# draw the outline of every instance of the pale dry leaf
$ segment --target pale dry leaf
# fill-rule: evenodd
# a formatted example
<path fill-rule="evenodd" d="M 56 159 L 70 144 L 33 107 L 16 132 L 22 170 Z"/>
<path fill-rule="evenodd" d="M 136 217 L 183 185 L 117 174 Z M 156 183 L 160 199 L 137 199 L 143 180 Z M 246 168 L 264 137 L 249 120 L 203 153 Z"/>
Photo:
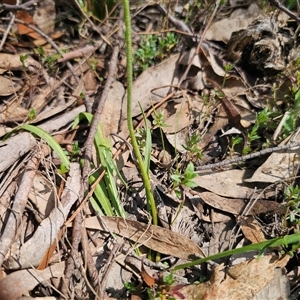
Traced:
<path fill-rule="evenodd" d="M 22 107 L 21 104 L 23 100 L 23 94 L 19 94 L 19 96 L 18 97 L 14 97 L 11 101 L 7 102 L 0 114 L 1 116 L 1 120 L 4 122 L 23 122 L 28 116 L 28 111 L 27 109 Z"/>
<path fill-rule="evenodd" d="M 285 150 L 280 152 L 275 152 L 271 154 L 268 158 L 255 172 L 251 178 L 245 180 L 245 182 L 260 182 L 273 183 L 282 180 L 287 179 L 296 175 L 298 166 L 298 162 L 300 154 L 300 147 L 293 147 L 295 148 Z M 295 142 L 300 142 L 300 134 L 295 138 Z M 285 144 L 284 142 L 279 145 Z"/>
<path fill-rule="evenodd" d="M 125 115 L 127 110 L 122 111 L 122 106 L 124 101 L 124 97 L 125 91 L 123 84 L 118 81 L 114 81 L 109 91 L 107 99 L 102 110 L 100 119 L 101 121 L 103 132 L 104 137 L 109 137 L 112 133 L 120 135 L 122 138 L 126 139 L 129 133 L 128 132 L 127 123 L 125 119 Z M 120 126 L 122 130 L 121 132 L 118 132 L 118 126 Z M 120 120 L 122 120 L 122 124 L 119 124 Z"/>
<path fill-rule="evenodd" d="M 18 83 L 16 82 L 11 79 L 4 76 L 0 76 L 0 96 L 8 96 L 14 93 L 15 93 L 20 90 L 22 86 Z"/>
<path fill-rule="evenodd" d="M 240 227 L 246 239 L 247 239 L 253 243 L 257 243 L 265 241 L 265 237 L 263 232 L 259 224 L 256 219 L 252 216 L 248 216 L 250 217 L 244 217 L 240 218 L 239 223 L 240 223 Z"/>
<path fill-rule="evenodd" d="M 235 233 L 234 234 L 233 230 L 236 225 L 236 219 L 232 216 L 231 219 L 222 222 L 214 223 L 213 232 L 212 236 L 210 238 L 209 242 L 204 249 L 206 250 L 205 254 L 208 256 L 223 252 L 224 251 L 228 250 L 231 246 L 232 239 Z"/>
<path fill-rule="evenodd" d="M 34 108 L 37 114 L 48 104 L 48 100 L 47 102 L 48 97 L 58 86 L 58 81 L 52 78 L 51 78 L 48 85 L 39 92 L 38 94 L 33 96 L 32 101 L 31 107 L 35 107 Z"/>
<path fill-rule="evenodd" d="M 164 254 L 173 256 L 184 259 L 191 259 L 199 255 L 203 257 L 204 254 L 198 245 L 194 243 L 184 235 L 174 232 L 168 229 L 149 224 L 145 224 L 137 221 L 127 220 L 117 217 L 101 217 L 101 222 L 98 217 L 85 218 L 84 225 L 87 228 L 104 231 L 108 231 L 108 230 L 133 241 L 139 245 L 141 244 L 151 249 Z"/>
<path fill-rule="evenodd" d="M 211 222 L 215 223 L 228 221 L 230 218 L 229 216 L 221 212 L 217 212 L 214 210 L 213 209 L 210 213 L 206 213 L 205 214 L 203 205 L 206 204 L 197 196 L 192 196 L 194 197 L 189 197 L 189 199 L 191 202 L 199 218 L 200 219 L 206 222 Z"/>
<path fill-rule="evenodd" d="M 36 139 L 29 133 L 25 132 L 22 132 L 13 137 L 9 138 L 0 144 L 0 158 L 1 156 L 0 165 L 0 172 L 4 171 L 8 168 L 15 162 L 34 147 L 37 143 Z"/>
<path fill-rule="evenodd" d="M 95 73 L 92 69 L 89 69 L 85 74 L 83 79 L 84 83 L 85 90 L 90 93 L 91 92 L 96 92 L 98 85 L 96 78 Z"/>
<path fill-rule="evenodd" d="M 28 197 L 29 197 L 30 201 L 34 204 L 34 206 L 43 216 L 48 217 L 55 205 L 55 185 L 51 184 L 51 182 L 40 173 L 38 171 L 35 176 L 33 181 L 31 190 Z"/>
<path fill-rule="evenodd" d="M 30 56 L 27 56 L 28 54 L 25 53 L 15 54 L 0 53 L 0 68 L 6 71 L 12 71 L 23 70 L 25 66 L 25 68 L 29 68 L 38 69 L 41 67 L 39 63 Z M 23 63 L 20 59 L 21 56 L 25 56 L 26 54 L 27 57 Z"/>
<path fill-rule="evenodd" d="M 191 126 L 197 120 L 206 114 L 208 109 L 207 105 L 205 105 L 202 97 L 193 96 L 183 91 L 183 97 L 178 98 L 174 101 L 169 101 L 164 108 L 165 116 L 165 126 L 162 127 L 163 132 L 169 134 L 178 132 L 187 127 Z M 162 108 L 158 108 L 157 113 L 162 109 Z M 199 129 L 203 125 L 199 124 Z"/>
<path fill-rule="evenodd" d="M 193 119 L 191 115 L 191 109 L 189 105 L 185 100 L 183 97 L 178 105 L 174 105 L 175 112 L 171 115 L 166 117 L 165 122 L 166 126 L 165 126 L 161 129 L 166 133 L 175 133 L 179 131 L 192 124 L 193 123 Z"/>
<path fill-rule="evenodd" d="M 76 98 L 75 97 L 71 97 L 71 99 L 67 102 L 64 104 L 56 106 L 50 109 L 45 110 L 37 115 L 37 117 L 30 123 L 32 124 L 39 123 L 44 120 L 47 119 L 48 119 L 66 110 L 76 102 Z"/>
<path fill-rule="evenodd" d="M 222 196 L 234 198 L 248 198 L 253 192 L 253 188 L 247 187 L 243 180 L 246 171 L 237 169 L 235 170 L 228 170 L 221 172 L 213 172 L 206 174 L 201 174 L 201 176 L 197 176 L 194 180 L 198 186 Z"/>
<path fill-rule="evenodd" d="M 170 144 L 180 153 L 185 153 L 187 150 L 182 146 L 187 144 L 187 138 L 189 135 L 189 128 L 185 128 L 175 133 L 170 133 L 172 134 L 167 133 L 166 136 L 167 139 Z"/>
<path fill-rule="evenodd" d="M 281 259 L 269 255 L 241 263 L 230 268 L 227 273 L 228 275 L 224 272 L 224 266 L 222 265 L 217 266 L 214 270 L 210 281 L 196 285 L 185 286 L 179 291 L 184 295 L 186 299 L 193 300 L 201 299 L 202 300 L 227 300 L 238 299 L 249 300 L 271 282 L 275 276 L 275 268 L 284 268 L 289 260 L 289 255 Z M 176 299 L 180 299 L 177 296 Z"/>
<path fill-rule="evenodd" d="M 183 52 L 179 58 L 179 64 L 186 66 L 190 64 L 191 62 L 191 65 L 199 69 L 202 69 L 201 60 L 200 62 L 199 56 L 195 55 L 194 57 L 194 55 L 196 51 L 196 49 L 195 47 L 187 51 Z"/>
<path fill-rule="evenodd" d="M 252 3 L 248 8 L 244 8 L 236 9 L 231 13 L 230 18 L 224 18 L 220 20 L 213 23 L 208 29 L 205 34 L 205 38 L 209 40 L 220 41 L 227 43 L 231 36 L 232 32 L 237 31 L 248 26 L 255 19 L 261 14 L 261 10 L 256 3 Z"/>
<path fill-rule="evenodd" d="M 245 199 L 231 198 L 227 198 L 219 196 L 217 194 L 209 192 L 200 192 L 199 197 L 208 205 L 219 210 L 227 212 L 235 215 L 239 215 L 242 213 L 249 202 L 250 201 Z M 251 210 L 246 213 L 247 216 L 263 214 L 268 213 L 266 212 L 272 213 L 283 214 L 285 211 L 284 207 L 278 203 L 274 201 L 268 200 L 257 200 L 252 207 Z M 196 199 L 194 199 L 194 204 L 197 204 Z"/>
<path fill-rule="evenodd" d="M 55 22 L 56 16 L 55 1 L 53 0 L 44 0 L 41 2 L 37 2 L 35 7 L 33 16 L 32 18 L 37 27 L 41 30 L 47 35 L 52 34 L 55 28 Z"/>
<path fill-rule="evenodd" d="M 169 92 L 171 88 L 171 85 L 177 85 L 179 78 L 178 80 L 177 62 L 180 54 L 176 54 L 165 60 L 160 64 L 150 68 L 143 72 L 141 76 L 133 83 L 132 98 L 132 115 L 135 116 L 140 115 L 142 112 L 139 103 L 144 111 L 151 107 L 154 104 L 162 100 Z M 126 111 L 125 104 L 123 110 Z"/>
<path fill-rule="evenodd" d="M 50 133 L 58 130 L 74 121 L 78 114 L 86 111 L 86 109 L 85 105 L 82 105 L 64 113 L 55 118 L 51 118 L 51 119 L 39 125 L 40 128 Z"/>
<path fill-rule="evenodd" d="M 15 300 L 24 294 L 26 294 L 37 286 L 37 285 L 50 279 L 53 277 L 59 278 L 64 275 L 65 262 L 60 262 L 49 267 L 43 270 L 39 270 L 31 269 L 16 271 L 4 278 L 0 282 L 0 300 Z"/>
<path fill-rule="evenodd" d="M 68 213 L 75 202 L 77 201 L 81 185 L 81 175 L 79 163 L 71 163 L 68 179 L 61 197 L 61 204 L 50 213 L 49 217 L 43 220 L 31 238 L 21 246 L 19 253 L 15 253 L 8 258 L 4 263 L 8 269 L 12 269 L 27 268 L 31 266 L 38 266 L 48 249 L 56 238 L 60 230 L 67 218 Z M 35 246 L 39 244 L 39 248 Z"/>
<path fill-rule="evenodd" d="M 280 268 L 276 268 L 275 271 L 275 275 L 274 277 L 269 284 L 254 296 L 251 300 L 289 300 L 291 299 L 290 290 L 290 283 L 288 278 L 285 274 L 284 270 Z"/>

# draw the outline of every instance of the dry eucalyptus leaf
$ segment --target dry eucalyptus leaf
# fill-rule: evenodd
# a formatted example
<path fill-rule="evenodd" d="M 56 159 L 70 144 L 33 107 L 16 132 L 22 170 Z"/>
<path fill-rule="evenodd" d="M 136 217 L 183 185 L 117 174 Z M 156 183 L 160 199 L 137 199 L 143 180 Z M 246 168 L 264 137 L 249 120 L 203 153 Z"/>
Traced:
<path fill-rule="evenodd" d="M 251 24 L 254 19 L 258 17 L 259 14 L 261 14 L 261 10 L 259 8 L 256 3 L 252 3 L 248 8 L 244 8 L 236 9 L 231 13 L 230 18 L 224 18 L 220 20 L 213 23 L 208 29 L 205 35 L 206 40 L 222 41 L 227 43 L 232 33 L 246 27 Z"/>
<path fill-rule="evenodd" d="M 300 154 L 300 147 L 293 147 L 295 148 L 285 150 L 280 152 L 275 152 L 271 154 L 268 158 L 255 172 L 251 178 L 245 180 L 245 182 L 262 182 L 273 183 L 282 180 L 287 179 L 296 175 L 298 166 L 298 161 Z M 300 135 L 298 135 L 295 140 L 295 142 L 300 141 Z M 285 143 L 281 143 L 281 145 Z"/>
<path fill-rule="evenodd" d="M 101 217 L 101 219 L 96 217 L 85 218 L 84 225 L 86 228 L 113 232 L 123 237 L 130 239 L 139 245 L 141 244 L 153 250 L 164 254 L 173 256 L 184 259 L 191 259 L 200 255 L 201 257 L 205 256 L 199 246 L 183 235 L 172 231 L 168 229 L 148 224 L 146 224 L 136 221 L 128 220 L 117 217 Z"/>
<path fill-rule="evenodd" d="M 273 280 L 276 275 L 276 268 L 283 268 L 289 260 L 289 255 L 281 259 L 269 255 L 241 263 L 232 267 L 228 271 L 227 277 L 223 265 L 218 265 L 214 270 L 210 280 L 201 284 L 186 286 L 179 290 L 185 297 L 185 299 L 194 300 L 202 299 L 203 300 L 229 300 L 238 299 L 249 300 L 253 298 L 253 296 L 263 289 Z M 288 295 L 284 294 L 282 299 L 288 299 Z M 180 299 L 177 295 L 174 299 Z"/>
<path fill-rule="evenodd" d="M 186 149 L 182 146 L 187 144 L 187 138 L 189 135 L 189 128 L 185 127 L 187 128 L 182 129 L 182 130 L 175 133 L 170 133 L 172 134 L 167 133 L 166 136 L 167 139 L 170 144 L 180 153 L 185 153 L 186 151 Z"/>
<path fill-rule="evenodd" d="M 246 238 L 253 243 L 257 243 L 265 241 L 265 237 L 263 232 L 262 231 L 260 226 L 256 219 L 252 216 L 248 217 L 244 217 L 240 218 L 240 226 L 243 233 Z"/>
<path fill-rule="evenodd" d="M 37 172 L 35 176 L 33 181 L 31 190 L 28 197 L 34 205 L 38 212 L 42 214 L 43 216 L 48 217 L 55 205 L 55 194 L 54 185 L 46 178 L 41 173 Z"/>
<path fill-rule="evenodd" d="M 48 280 L 53 277 L 59 278 L 64 275 L 65 264 L 64 262 L 60 262 L 49 267 L 43 270 L 29 269 L 17 271 L 12 273 L 0 281 L 0 300 L 16 300 L 24 294 L 26 294 L 32 290 L 39 284 Z"/>
<path fill-rule="evenodd" d="M 122 106 L 124 99 L 125 90 L 123 85 L 118 81 L 114 81 L 110 90 L 109 91 L 108 96 L 101 113 L 101 118 L 100 118 L 103 130 L 104 137 L 109 137 L 113 133 L 121 135 L 122 138 L 126 139 L 129 133 L 128 132 L 127 123 L 125 119 L 123 122 L 124 123 L 119 125 L 123 128 L 122 129 L 121 133 L 118 132 L 118 127 L 120 120 L 122 116 L 126 111 L 122 111 Z"/>
<path fill-rule="evenodd" d="M 169 101 L 167 106 L 166 104 L 164 109 L 165 119 L 165 124 L 167 125 L 162 127 L 163 132 L 169 134 L 178 132 L 187 127 L 192 126 L 193 123 L 201 117 L 206 115 L 208 110 L 208 106 L 204 104 L 203 98 L 196 96 L 190 95 L 184 91 L 183 96 L 173 101 Z M 201 126 L 202 124 L 198 125 Z"/>
<path fill-rule="evenodd" d="M 0 76 L 0 96 L 8 96 L 14 93 L 15 93 L 20 90 L 22 86 L 19 83 L 15 82 L 11 79 L 7 78 L 3 76 Z"/>
<path fill-rule="evenodd" d="M 24 122 L 25 118 L 26 120 L 28 116 L 28 110 L 22 107 L 21 104 L 24 99 L 21 95 L 19 97 L 15 97 L 13 100 L 6 103 L 5 107 L 0 114 L 1 119 L 4 123 L 7 122 Z"/>
<path fill-rule="evenodd" d="M 165 121 L 166 126 L 165 126 L 161 129 L 166 133 L 175 133 L 182 130 L 183 128 L 187 127 L 193 123 L 193 118 L 191 118 L 190 109 L 191 111 L 189 104 L 184 100 L 186 99 L 182 98 L 179 104 L 174 105 L 175 112 L 171 115 L 166 118 Z"/>
<path fill-rule="evenodd" d="M 205 213 L 203 205 L 205 204 L 199 197 L 195 196 L 191 197 L 188 198 L 191 202 L 197 215 L 199 218 L 200 219 L 206 222 L 211 222 L 215 223 L 222 222 L 227 222 L 231 217 L 224 213 L 213 210 L 209 213 Z"/>
<path fill-rule="evenodd" d="M 207 174 L 202 174 L 196 177 L 194 180 L 200 188 L 204 188 L 219 195 L 227 197 L 236 198 L 246 198 L 250 196 L 253 192 L 252 188 L 246 186 L 243 180 L 245 174 L 245 170 L 227 170 L 222 172 L 214 172 Z"/>
<path fill-rule="evenodd" d="M 95 72 L 91 69 L 90 69 L 85 73 L 84 78 L 84 86 L 86 91 L 89 92 L 96 92 L 98 85 L 97 80 L 95 74 Z"/>
<path fill-rule="evenodd" d="M 24 66 L 26 68 L 35 68 L 37 69 L 41 67 L 39 63 L 30 56 L 27 57 L 24 62 L 21 62 L 20 57 L 28 54 L 24 53 L 25 54 L 14 54 L 0 53 L 0 69 L 2 69 L 6 71 L 12 71 L 23 70 Z"/>
<path fill-rule="evenodd" d="M 47 98 L 58 86 L 58 81 L 52 78 L 51 77 L 49 84 L 37 94 L 33 96 L 31 107 L 35 107 L 34 108 L 37 114 L 38 113 L 43 109 L 45 108 L 48 103 Z"/>
<path fill-rule="evenodd" d="M 171 89 L 171 85 L 177 85 L 179 76 L 177 68 L 177 64 L 179 56 L 178 54 L 172 56 L 168 59 L 163 61 L 162 63 L 150 68 L 143 72 L 139 78 L 133 83 L 132 100 L 133 104 L 132 111 L 132 115 L 135 116 L 142 114 L 141 110 L 140 105 L 144 111 L 151 107 L 154 104 L 162 100 L 168 94 Z"/>
<path fill-rule="evenodd" d="M 290 283 L 289 278 L 285 275 L 285 271 L 284 270 L 280 268 L 276 268 L 275 271 L 275 275 L 273 279 L 269 282 L 269 284 L 256 294 L 251 300 L 262 300 L 260 299 L 269 300 L 289 300 L 291 299 L 290 292 Z"/>
<path fill-rule="evenodd" d="M 232 199 L 219 196 L 217 194 L 209 192 L 203 192 L 199 194 L 200 198 L 208 205 L 212 207 L 220 210 L 226 212 L 236 215 L 242 214 L 246 206 L 249 202 L 249 200 L 236 199 Z M 246 215 L 248 216 L 262 214 L 269 212 L 272 213 L 283 214 L 286 210 L 276 202 L 268 200 L 257 200 L 250 210 Z M 196 204 L 196 200 L 195 198 L 193 203 Z"/>

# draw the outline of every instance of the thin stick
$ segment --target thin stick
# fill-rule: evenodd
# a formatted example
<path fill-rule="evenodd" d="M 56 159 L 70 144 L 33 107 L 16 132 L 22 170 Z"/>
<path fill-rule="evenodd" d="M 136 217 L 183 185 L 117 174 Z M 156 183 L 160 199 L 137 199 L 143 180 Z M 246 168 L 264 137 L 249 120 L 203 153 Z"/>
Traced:
<path fill-rule="evenodd" d="M 260 151 L 256 152 L 246 155 L 232 159 L 225 160 L 221 162 L 202 166 L 196 167 L 196 171 L 206 170 L 208 169 L 212 169 L 224 166 L 229 164 L 233 164 L 241 162 L 270 153 L 277 152 L 289 149 L 300 146 L 300 142 L 295 142 L 289 144 L 275 147 L 267 148 Z"/>

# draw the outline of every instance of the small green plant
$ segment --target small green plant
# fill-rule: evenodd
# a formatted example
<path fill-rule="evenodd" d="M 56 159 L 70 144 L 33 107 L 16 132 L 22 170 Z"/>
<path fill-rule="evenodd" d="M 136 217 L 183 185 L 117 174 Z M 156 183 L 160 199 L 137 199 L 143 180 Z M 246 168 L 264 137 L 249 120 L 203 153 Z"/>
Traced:
<path fill-rule="evenodd" d="M 143 38 L 141 42 L 140 47 L 135 51 L 134 56 L 134 61 L 136 65 L 135 72 L 138 73 L 145 70 L 149 67 L 155 64 L 155 59 L 157 56 L 157 40 L 155 36 L 154 35 L 150 35 L 148 36 Z"/>
<path fill-rule="evenodd" d="M 233 69 L 233 66 L 229 64 L 226 64 L 224 67 L 224 69 L 225 73 L 223 77 L 222 88 L 224 88 L 226 81 L 228 73 Z"/>
<path fill-rule="evenodd" d="M 183 174 L 180 174 L 180 173 L 177 169 L 174 174 L 171 175 L 171 179 L 173 180 L 173 185 L 172 189 L 174 190 L 178 197 L 181 197 L 181 193 L 180 189 L 177 189 L 181 186 L 184 186 L 192 188 L 196 187 L 197 185 L 193 180 L 194 178 L 198 176 L 198 175 L 199 174 L 195 173 L 194 164 L 191 162 L 189 162 Z"/>
<path fill-rule="evenodd" d="M 287 204 L 286 217 L 291 225 L 299 225 L 300 223 L 300 189 L 298 185 L 294 186 L 291 184 L 286 187 L 284 194 L 285 200 Z M 287 224 L 284 225 L 287 226 Z"/>
<path fill-rule="evenodd" d="M 20 60 L 22 64 L 24 69 L 26 68 L 25 63 L 29 56 L 28 52 L 27 54 L 21 55 L 20 56 Z"/>
<path fill-rule="evenodd" d="M 182 145 L 185 150 L 189 153 L 189 159 L 191 159 L 196 158 L 201 160 L 203 157 L 202 151 L 198 146 L 198 145 L 201 140 L 200 135 L 194 132 L 187 140 L 186 145 Z"/>
<path fill-rule="evenodd" d="M 162 147 L 164 151 L 166 150 L 165 146 L 165 142 L 162 128 L 165 127 L 169 126 L 165 123 L 166 121 L 165 111 L 163 110 L 158 111 L 154 110 L 154 116 L 153 125 L 154 125 L 153 129 L 158 128 L 159 128 L 162 145 Z"/>
<path fill-rule="evenodd" d="M 123 206 L 119 198 L 115 177 L 117 176 L 122 182 L 125 186 L 126 185 L 114 161 L 111 149 L 110 140 L 103 136 L 101 124 L 98 124 L 98 129 L 95 138 L 94 142 L 97 153 L 98 159 L 101 165 L 102 170 L 105 171 L 103 178 L 96 187 L 94 191 L 94 195 L 90 199 L 91 203 L 95 210 L 101 215 L 113 216 L 116 215 L 121 217 L 125 217 L 125 211 Z M 81 120 L 85 119 L 91 124 L 93 117 L 90 113 L 81 113 L 75 118 L 73 125 L 73 129 L 77 126 Z M 89 177 L 89 184 L 93 184 L 101 175 L 97 168 Z M 94 168 L 99 166 L 91 165 Z M 76 150 L 78 148 L 75 146 Z"/>
<path fill-rule="evenodd" d="M 158 45 L 159 47 L 158 58 L 162 60 L 163 59 L 168 56 L 175 45 L 176 45 L 177 41 L 176 37 L 175 37 L 174 33 L 168 32 L 165 36 L 161 37 L 162 36 L 158 37 Z"/>
<path fill-rule="evenodd" d="M 289 101 L 291 102 L 290 107 L 287 107 L 287 109 L 285 121 L 283 125 L 284 133 L 283 131 L 283 136 L 287 136 L 295 130 L 299 124 L 300 104 L 300 92 L 299 85 L 298 85 L 292 89 L 292 99 Z"/>
<path fill-rule="evenodd" d="M 248 131 L 247 138 L 248 138 L 247 145 L 243 150 L 243 154 L 246 154 L 250 152 L 251 150 L 251 143 L 256 140 L 260 139 L 261 137 L 258 132 L 262 129 L 267 127 L 270 122 L 270 118 L 271 112 L 267 109 L 269 108 L 266 108 L 264 109 L 256 115 L 256 118 L 255 123 L 249 132 Z"/>
<path fill-rule="evenodd" d="M 67 149 L 69 153 L 68 153 L 70 157 L 70 161 L 75 161 L 76 157 L 78 157 L 81 153 L 81 148 L 79 146 L 78 141 L 75 141 L 72 145 L 72 147 L 68 147 Z"/>
<path fill-rule="evenodd" d="M 56 66 L 55 66 L 58 59 L 61 58 L 61 55 L 57 53 L 51 55 L 47 55 L 43 47 L 39 47 L 35 49 L 35 51 L 39 56 L 41 61 L 48 70 L 49 68 L 49 71 L 53 71 L 52 72 L 56 70 Z M 64 52 L 66 51 L 61 51 Z"/>
<path fill-rule="evenodd" d="M 243 140 L 243 138 L 242 137 L 237 135 L 238 136 L 234 136 L 231 141 L 231 146 L 229 148 L 229 155 L 232 157 L 235 151 L 235 146 L 239 145 Z"/>
<path fill-rule="evenodd" d="M 124 286 L 128 291 L 130 293 L 132 293 L 136 291 L 136 288 L 134 284 L 130 282 L 126 282 L 125 281 Z"/>
<path fill-rule="evenodd" d="M 32 108 L 29 112 L 28 115 L 28 119 L 29 121 L 33 121 L 36 117 L 36 110 Z"/>
<path fill-rule="evenodd" d="M 67 167 L 63 164 L 61 164 L 59 170 L 58 168 L 58 173 L 61 175 L 67 174 L 68 172 L 68 171 Z"/>
<path fill-rule="evenodd" d="M 175 283 L 174 275 L 171 271 L 169 274 L 165 275 L 164 275 L 162 280 L 165 285 L 170 286 Z"/>
<path fill-rule="evenodd" d="M 143 37 L 139 48 L 135 51 L 134 56 L 135 68 L 134 70 L 136 75 L 159 62 L 169 55 L 172 49 L 176 44 L 177 40 L 174 33 L 168 33 L 163 37 L 155 35 L 150 35 Z"/>

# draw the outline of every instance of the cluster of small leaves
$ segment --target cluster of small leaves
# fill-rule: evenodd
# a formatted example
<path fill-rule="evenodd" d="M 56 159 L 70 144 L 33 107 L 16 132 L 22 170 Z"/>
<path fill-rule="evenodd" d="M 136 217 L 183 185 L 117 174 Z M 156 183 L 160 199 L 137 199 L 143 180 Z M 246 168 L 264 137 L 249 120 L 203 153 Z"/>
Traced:
<path fill-rule="evenodd" d="M 201 160 L 203 157 L 202 151 L 199 147 L 198 145 L 201 139 L 198 133 L 192 133 L 192 134 L 188 139 L 186 143 L 186 145 L 182 145 L 185 150 L 189 153 L 190 159 L 193 159 L 194 157 Z"/>
<path fill-rule="evenodd" d="M 134 71 L 135 75 L 137 75 L 148 68 L 148 67 L 152 66 L 161 61 L 170 54 L 172 48 L 176 45 L 177 41 L 176 37 L 175 37 L 174 33 L 168 33 L 164 36 L 152 35 L 145 36 L 142 40 L 139 47 L 134 54 L 134 63 L 135 61 Z"/>
<path fill-rule="evenodd" d="M 283 125 L 284 131 L 284 135 L 286 136 L 288 135 L 296 129 L 299 124 L 300 104 L 300 93 L 299 84 L 297 88 L 295 91 L 291 91 L 293 92 L 293 96 L 290 102 L 291 102 L 290 108 L 289 106 L 287 109 L 287 113 L 288 111 L 287 117 Z"/>
<path fill-rule="evenodd" d="M 289 184 L 285 190 L 284 194 L 287 205 L 287 214 L 286 214 L 289 220 L 292 225 L 299 225 L 300 223 L 300 188 L 298 185 L 294 186 Z"/>
<path fill-rule="evenodd" d="M 251 143 L 256 140 L 261 139 L 261 136 L 259 134 L 259 130 L 263 130 L 264 128 L 268 128 L 268 124 L 270 123 L 271 115 L 272 114 L 268 109 L 267 107 L 260 112 L 257 115 L 256 113 L 256 118 L 254 126 L 251 129 L 248 133 L 247 136 L 248 140 L 248 144 L 243 150 L 243 154 L 246 154 L 250 152 L 251 150 Z"/>
<path fill-rule="evenodd" d="M 194 188 L 198 185 L 192 180 L 199 175 L 196 172 L 195 174 L 194 164 L 191 162 L 189 162 L 183 174 L 181 174 L 179 170 L 176 170 L 174 174 L 171 175 L 171 179 L 173 180 L 173 187 L 172 189 L 174 190 L 178 197 L 181 197 L 181 192 L 178 188 L 181 186 L 185 186 L 187 187 Z"/>
<path fill-rule="evenodd" d="M 56 69 L 56 64 L 58 59 L 61 58 L 61 55 L 56 53 L 55 54 L 47 55 L 43 47 L 39 47 L 35 49 L 35 51 L 38 55 L 42 64 L 51 72 L 55 71 Z"/>

